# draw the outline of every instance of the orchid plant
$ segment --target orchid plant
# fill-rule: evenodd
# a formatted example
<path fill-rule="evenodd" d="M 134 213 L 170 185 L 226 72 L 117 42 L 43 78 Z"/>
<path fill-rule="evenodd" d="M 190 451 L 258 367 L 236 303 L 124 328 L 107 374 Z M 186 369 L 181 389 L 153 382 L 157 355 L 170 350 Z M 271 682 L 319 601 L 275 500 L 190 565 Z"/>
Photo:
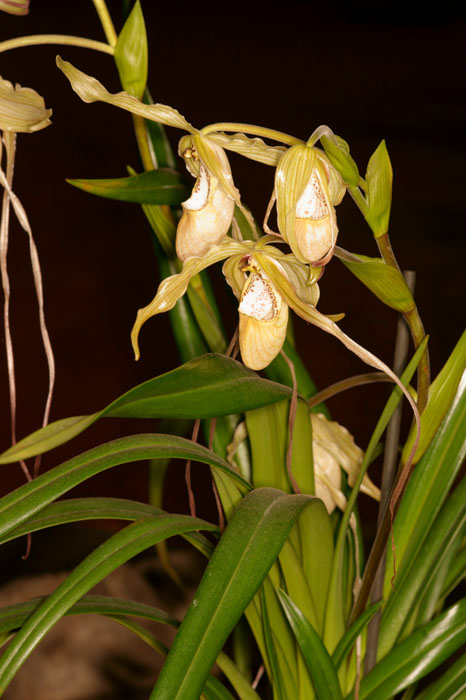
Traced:
<path fill-rule="evenodd" d="M 464 333 L 434 382 L 429 377 L 428 340 L 410 287 L 398 264 L 389 239 L 392 169 L 384 141 L 371 156 L 363 178 L 345 141 L 326 126 L 318 126 L 307 140 L 257 125 L 225 122 L 195 128 L 175 108 L 153 102 L 147 87 L 147 37 L 140 1 L 136 1 L 118 36 L 103 0 L 93 0 L 108 43 L 62 35 L 23 36 L 0 44 L 0 52 L 35 43 L 73 44 L 106 52 L 115 59 L 123 90 L 113 95 L 98 81 L 59 56 L 56 63 L 83 102 L 100 101 L 131 112 L 140 155 L 139 172 L 131 168 L 127 178 L 69 181 L 89 193 L 140 204 L 150 225 L 162 280 L 152 301 L 137 313 L 130 340 L 138 360 L 141 327 L 159 313 L 169 313 L 184 365 L 133 388 L 96 413 L 48 422 L 54 379 L 53 355 L 45 325 L 40 268 L 31 228 L 12 181 L 15 135 L 49 126 L 51 112 L 36 92 L 0 78 L 0 123 L 7 164 L 0 163 L 0 181 L 4 189 L 0 247 L 6 343 L 10 385 L 11 445 L 0 456 L 1 464 L 21 463 L 28 482 L 0 499 L 0 540 L 5 542 L 54 525 L 97 517 L 132 521 L 81 562 L 49 597 L 0 610 L 0 626 L 4 647 L 0 660 L 0 695 L 4 692 L 28 656 L 61 616 L 85 610 L 112 617 L 168 658 L 149 697 L 180 700 L 272 697 L 277 700 L 417 698 L 421 700 L 460 697 L 466 682 L 466 660 L 454 655 L 466 639 L 466 605 L 457 592 L 465 571 L 465 481 L 457 479 L 466 445 L 464 433 L 466 342 Z M 9 283 L 6 262 L 10 205 L 28 234 L 50 377 L 43 427 L 16 443 L 14 354 L 9 332 Z M 171 619 L 164 611 L 121 599 L 88 597 L 89 591 L 115 568 L 154 545 L 174 580 L 165 540 L 179 534 L 209 561 L 184 620 Z M 394 370 L 340 329 L 341 314 L 326 316 L 318 310 L 320 276 L 337 257 L 379 300 L 403 316 L 414 343 Z M 318 392 L 293 340 L 293 313 L 339 340 L 373 370 Z M 325 402 L 342 391 L 364 383 L 391 382 L 394 386 L 365 451 L 358 447 L 347 429 L 332 420 Z M 98 446 L 40 474 L 39 456 L 68 441 L 102 417 L 166 418 L 167 434 L 131 435 Z M 102 498 L 89 516 L 88 499 L 57 499 L 103 469 L 149 459 L 152 485 L 147 503 Z M 242 201 L 227 155 L 231 151 L 275 170 L 273 191 L 261 224 Z M 337 207 L 345 195 L 350 196 L 372 232 L 379 253 L 375 258 L 338 247 Z M 173 458 L 185 458 L 190 514 L 171 514 L 160 508 L 166 470 Z M 190 477 L 194 462 L 210 465 L 219 521 L 199 519 Z M 207 269 L 220 263 L 238 310 L 238 328 L 225 333 Z M 378 531 L 366 557 L 357 497 L 362 492 L 379 501 Z M 170 650 L 134 620 L 136 616 L 180 627 Z M 412 428 L 401 446 L 395 418 L 404 395 L 413 414 Z M 368 468 L 383 451 L 384 471 L 380 488 L 368 477 Z M 177 168 L 164 127 L 181 130 Z M 26 14 L 27 2 L 0 2 L 0 11 Z M 178 436 L 178 419 L 194 420 L 191 439 Z M 276 206 L 276 232 L 269 223 Z M 36 459 L 32 473 L 25 460 Z M 202 425 L 205 446 L 198 440 Z M 417 371 L 416 391 L 411 383 Z"/>

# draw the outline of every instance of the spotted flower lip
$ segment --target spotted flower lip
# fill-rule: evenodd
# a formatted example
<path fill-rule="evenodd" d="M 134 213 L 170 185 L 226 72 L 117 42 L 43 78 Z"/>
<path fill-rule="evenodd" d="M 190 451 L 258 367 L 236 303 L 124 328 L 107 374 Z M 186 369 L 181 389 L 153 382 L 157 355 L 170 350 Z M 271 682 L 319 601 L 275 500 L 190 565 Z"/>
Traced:
<path fill-rule="evenodd" d="M 44 99 L 33 89 L 16 85 L 15 86 L 9 81 L 0 77 L 0 129 L 4 131 L 18 133 L 31 133 L 47 127 L 51 122 L 50 117 L 53 111 L 45 107 Z"/>
<path fill-rule="evenodd" d="M 260 370 L 268 366 L 281 350 L 286 336 L 288 317 L 288 306 L 277 291 L 268 277 L 255 266 L 248 265 L 250 273 L 244 285 L 240 299 L 239 308 L 239 340 L 241 355 L 244 364 L 251 369 Z"/>
<path fill-rule="evenodd" d="M 299 144 L 290 148 L 281 158 L 277 166 L 274 191 L 267 211 L 264 229 L 270 232 L 267 223 L 272 206 L 276 200 L 278 225 L 280 233 L 289 244 L 296 257 L 302 262 L 316 266 L 323 266 L 331 259 L 336 242 L 338 230 L 334 205 L 340 202 L 346 190 L 340 176 L 330 163 L 324 153 L 318 149 L 304 144 Z"/>

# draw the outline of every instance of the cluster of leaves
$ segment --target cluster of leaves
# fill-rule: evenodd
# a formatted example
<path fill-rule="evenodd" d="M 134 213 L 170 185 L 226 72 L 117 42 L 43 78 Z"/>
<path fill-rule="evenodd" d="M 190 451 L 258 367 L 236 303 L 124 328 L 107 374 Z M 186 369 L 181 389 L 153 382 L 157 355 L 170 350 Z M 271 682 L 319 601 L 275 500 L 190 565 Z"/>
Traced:
<path fill-rule="evenodd" d="M 442 371 L 424 394 L 420 442 L 413 428 L 403 449 L 402 465 L 415 450 L 412 473 L 393 522 L 397 576 L 392 590 L 393 555 L 389 552 L 382 600 L 368 606 L 368 594 L 390 530 L 389 507 L 384 514 L 388 529 L 379 529 L 379 556 L 371 554 L 364 568 L 360 525 L 354 515 L 359 488 L 403 392 L 395 386 L 375 427 L 353 488 L 347 488 L 345 512 L 330 514 L 315 493 L 312 428 L 309 401 L 317 391 L 290 339 L 283 346 L 292 364 L 298 393 L 289 472 L 286 467 L 289 442 L 289 409 L 294 395 L 289 366 L 281 355 L 265 370 L 267 380 L 224 354 L 228 342 L 206 272 L 190 277 L 187 292 L 168 313 L 184 365 L 135 387 L 95 414 L 61 419 L 33 433 L 0 455 L 1 465 L 36 456 L 67 442 L 102 417 L 165 418 L 168 433 L 174 419 L 201 419 L 209 448 L 174 434 L 132 435 L 98 446 L 55 467 L 0 500 L 0 543 L 62 523 L 108 518 L 131 522 L 83 560 L 51 596 L 0 610 L 0 632 L 8 645 L 0 658 L 0 694 L 41 639 L 64 614 L 102 613 L 127 627 L 167 658 L 150 698 L 211 699 L 259 699 L 244 649 L 232 659 L 221 649 L 243 614 L 250 625 L 276 698 L 387 700 L 398 693 L 425 700 L 458 698 L 466 682 L 466 660 L 461 657 L 418 692 L 416 683 L 453 656 L 466 640 L 466 603 L 449 598 L 464 576 L 466 564 L 464 537 L 466 532 L 465 481 L 457 479 L 465 451 L 466 382 L 462 378 L 466 362 L 466 335 L 462 336 Z M 71 182 L 92 193 L 141 204 L 154 233 L 154 245 L 162 279 L 180 271 L 173 249 L 179 204 L 190 194 L 174 160 L 162 125 L 141 120 L 135 124 L 145 172 L 116 180 Z M 135 602 L 89 595 L 89 591 L 109 573 L 140 552 L 179 534 L 209 560 L 191 605 L 182 623 L 158 609 Z M 372 155 L 363 184 L 344 142 L 322 135 L 322 144 L 380 244 L 381 258 L 342 253 L 344 263 L 379 299 L 412 320 L 416 313 L 414 301 L 399 272 L 384 256 L 391 197 L 391 170 L 384 143 Z M 210 465 L 228 523 L 223 533 L 216 524 L 191 516 L 166 513 L 160 506 L 164 474 L 173 457 Z M 150 459 L 152 482 L 150 505 L 122 499 L 62 498 L 75 486 L 110 467 Z M 131 96 L 150 98 L 147 89 L 147 42 L 141 9 L 137 1 L 113 49 L 123 86 Z M 378 612 L 381 616 L 377 661 L 367 674 L 362 671 L 369 622 Z M 425 358 L 427 341 L 414 321 L 411 328 L 417 349 L 399 380 L 405 388 Z M 154 620 L 180 628 L 170 651 L 133 618 Z M 220 136 L 224 147 L 261 150 L 256 140 Z M 251 223 L 238 206 L 235 218 L 244 231 Z M 216 661 L 226 681 L 210 675 Z M 290 473 L 300 489 L 294 493 Z M 211 436 L 210 421 L 215 419 L 215 432 Z"/>

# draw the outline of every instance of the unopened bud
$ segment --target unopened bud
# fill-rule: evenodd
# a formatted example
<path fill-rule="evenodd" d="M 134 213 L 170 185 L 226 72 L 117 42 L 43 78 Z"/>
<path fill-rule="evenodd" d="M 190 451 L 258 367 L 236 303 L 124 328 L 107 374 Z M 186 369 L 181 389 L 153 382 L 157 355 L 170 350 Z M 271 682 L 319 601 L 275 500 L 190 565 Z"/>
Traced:
<path fill-rule="evenodd" d="M 18 85 L 14 86 L 10 81 L 0 78 L 0 130 L 19 133 L 20 132 L 33 132 L 46 127 L 51 123 L 50 117 L 52 113 L 52 109 L 46 109 L 44 99 L 34 90 L 30 88 L 25 88 Z"/>

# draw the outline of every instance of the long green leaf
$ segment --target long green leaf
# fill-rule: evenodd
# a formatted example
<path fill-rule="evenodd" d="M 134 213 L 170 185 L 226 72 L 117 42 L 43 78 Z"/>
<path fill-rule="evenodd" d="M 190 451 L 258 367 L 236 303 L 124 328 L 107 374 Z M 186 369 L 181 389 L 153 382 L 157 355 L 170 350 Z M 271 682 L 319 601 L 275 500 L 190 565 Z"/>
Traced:
<path fill-rule="evenodd" d="M 175 418 L 214 418 L 253 409 L 279 401 L 290 396 L 291 392 L 288 387 L 263 379 L 240 363 L 223 355 L 207 354 L 190 361 L 172 371 L 150 380 L 130 390 L 101 411 L 89 416 L 69 418 L 53 423 L 33 433 L 0 455 L 0 464 L 10 463 L 43 453 L 67 441 L 88 427 L 100 417 Z"/>
<path fill-rule="evenodd" d="M 396 545 L 396 557 L 398 576 L 402 574 L 405 566 L 409 566 L 414 559 L 429 531 L 431 526 L 443 504 L 466 455 L 466 434 L 464 428 L 466 421 L 466 374 L 464 374 L 453 403 L 437 434 L 422 458 L 415 468 L 400 505 L 394 525 L 393 534 Z M 384 598 L 389 597 L 391 588 L 392 555 L 390 551 L 387 556 L 387 570 L 384 587 Z"/>
<path fill-rule="evenodd" d="M 462 655 L 444 674 L 421 693 L 415 697 L 415 700 L 464 700 L 466 692 L 466 655 Z"/>
<path fill-rule="evenodd" d="M 382 605 L 382 601 L 379 601 L 368 608 L 347 630 L 335 649 L 332 655 L 333 666 L 338 669 L 343 662 L 345 658 L 352 648 L 357 638 L 367 626 L 370 621 Z"/>
<path fill-rule="evenodd" d="M 167 168 L 160 168 L 135 175 L 122 178 L 92 179 L 67 179 L 68 183 L 88 193 L 109 199 L 141 204 L 178 206 L 189 197 L 192 188 L 185 183 L 185 179 L 178 171 Z"/>
<path fill-rule="evenodd" d="M 466 599 L 453 606 L 429 623 L 419 628 L 411 635 L 399 644 L 383 659 L 374 668 L 361 682 L 359 700 L 388 700 L 396 694 L 426 675 L 449 657 L 466 642 Z M 354 699 L 354 693 L 350 693 L 347 700 Z"/>
<path fill-rule="evenodd" d="M 444 560 L 448 558 L 452 548 L 457 551 L 466 532 L 466 477 L 451 495 L 434 521 L 417 555 L 404 569 L 384 608 L 379 635 L 379 657 L 382 658 L 395 643 L 416 607 L 422 600 L 423 594 L 429 590 L 429 586 L 438 576 Z"/>
<path fill-rule="evenodd" d="M 125 499 L 98 497 L 94 498 L 87 497 L 62 500 L 50 504 L 28 519 L 21 525 L 0 538 L 1 544 L 29 533 L 67 523 L 80 522 L 85 520 L 110 519 L 135 521 L 161 514 L 161 509 L 147 504 Z M 182 536 L 207 558 L 210 558 L 214 548 L 211 542 L 198 532 Z"/>
<path fill-rule="evenodd" d="M 12 679 L 34 648 L 48 631 L 79 599 L 108 574 L 133 557 L 159 541 L 175 535 L 196 530 L 216 530 L 215 526 L 202 520 L 180 515 L 163 514 L 154 518 L 133 523 L 111 537 L 86 558 L 29 618 L 7 648 L 0 659 L 0 695 L 5 690 Z"/>
<path fill-rule="evenodd" d="M 176 637 L 151 698 L 155 700 L 166 698 L 173 700 L 191 700 L 199 695 L 209 671 L 230 632 L 257 590 L 277 556 L 294 522 L 308 502 L 312 508 L 312 498 L 304 495 L 286 495 L 274 489 L 265 488 L 254 491 L 243 499 L 231 519 L 208 565 L 195 596 Z"/>
<path fill-rule="evenodd" d="M 92 449 L 48 471 L 0 499 L 0 536 L 17 527 L 34 514 L 81 482 L 102 471 L 114 466 L 136 461 L 166 457 L 189 459 L 205 463 L 228 474 L 242 490 L 247 491 L 251 488 L 248 483 L 223 460 L 204 447 L 180 437 L 148 434 L 142 434 L 115 440 Z"/>
<path fill-rule="evenodd" d="M 342 696 L 336 670 L 330 657 L 321 639 L 313 627 L 301 611 L 284 591 L 278 589 L 277 593 L 305 660 L 308 669 L 312 679 L 313 685 L 319 700 L 341 700 Z"/>

